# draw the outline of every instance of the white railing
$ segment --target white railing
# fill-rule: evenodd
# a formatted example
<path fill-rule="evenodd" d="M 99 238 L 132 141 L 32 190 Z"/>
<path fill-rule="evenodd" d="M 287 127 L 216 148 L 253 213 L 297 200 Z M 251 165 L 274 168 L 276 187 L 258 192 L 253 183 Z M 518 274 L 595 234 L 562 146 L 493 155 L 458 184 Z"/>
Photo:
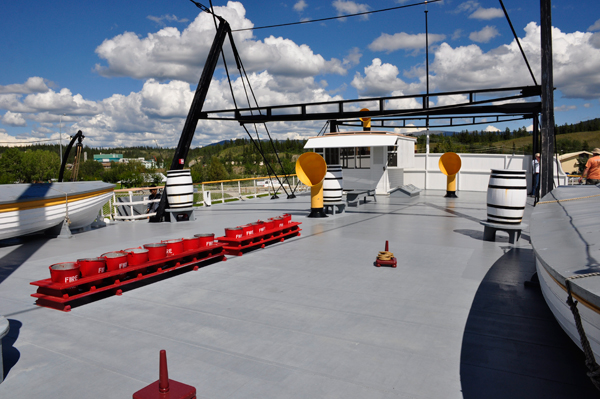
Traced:
<path fill-rule="evenodd" d="M 529 190 L 531 186 L 531 155 L 491 154 L 460 154 L 462 165 L 456 177 L 458 191 L 487 191 L 491 169 L 503 169 L 526 170 L 528 185 Z M 439 160 L 442 154 L 436 153 L 428 154 L 415 154 L 415 167 L 403 169 L 403 184 L 412 184 L 420 188 L 442 190 L 446 189 L 447 177 L 439 170 Z M 555 186 L 570 184 L 568 177 L 563 171 L 559 162 L 554 158 Z"/>
<path fill-rule="evenodd" d="M 228 202 L 271 196 L 277 193 L 285 195 L 284 187 L 289 194 L 293 189 L 297 192 L 303 192 L 311 189 L 299 181 L 295 175 L 289 175 L 286 183 L 280 175 L 279 181 L 275 178 L 264 177 L 194 183 L 194 206 L 203 206 L 218 203 L 222 204 Z M 110 220 L 119 220 L 132 221 L 149 218 L 157 213 L 144 213 L 149 203 L 160 202 L 160 199 L 148 200 L 151 187 L 139 187 L 141 188 L 118 189 L 114 190 L 113 197 L 102 211 L 103 215 L 110 215 Z M 204 201 L 209 195 L 211 203 L 206 205 Z M 164 187 L 152 187 L 154 189 L 164 190 Z M 119 208 L 126 211 L 119 213 Z M 144 214 L 140 209 L 143 208 Z"/>
<path fill-rule="evenodd" d="M 263 196 L 271 196 L 277 193 L 280 194 L 287 192 L 289 193 L 293 190 L 301 192 L 310 189 L 300 182 L 295 175 L 289 175 L 287 182 L 280 176 L 278 181 L 275 177 L 271 178 L 253 178 L 204 182 L 199 184 L 202 195 L 198 202 L 195 195 L 195 203 L 200 202 L 206 197 L 206 192 L 210 193 L 211 202 L 216 202 L 221 203 L 233 201 L 250 199 Z"/>
<path fill-rule="evenodd" d="M 120 189 L 114 190 L 112 199 L 111 199 L 109 207 L 110 211 L 110 218 L 113 220 L 132 220 L 145 219 L 156 214 L 154 213 L 141 213 L 135 215 L 136 210 L 135 205 L 144 205 L 144 210 L 146 209 L 148 204 L 161 201 L 159 199 L 149 200 L 148 197 L 151 189 L 164 189 L 164 187 L 141 187 L 139 188 Z M 120 215 L 118 207 L 122 207 L 128 210 L 128 215 Z M 143 200 L 134 200 L 134 193 L 136 193 L 138 197 L 142 196 Z M 118 198 L 128 198 L 128 201 L 119 201 Z"/>

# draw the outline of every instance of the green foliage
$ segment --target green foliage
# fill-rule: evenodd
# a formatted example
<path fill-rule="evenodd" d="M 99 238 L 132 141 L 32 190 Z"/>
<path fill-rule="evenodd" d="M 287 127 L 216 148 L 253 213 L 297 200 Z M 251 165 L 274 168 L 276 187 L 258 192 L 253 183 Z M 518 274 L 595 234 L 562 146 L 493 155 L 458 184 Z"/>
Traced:
<path fill-rule="evenodd" d="M 113 171 L 118 179 L 117 181 L 120 180 L 123 187 L 141 187 L 145 185 L 144 175 L 146 171 L 145 167 L 141 163 L 137 161 L 131 161 L 127 163 L 118 162 L 120 163 L 111 162 L 111 171 Z"/>
<path fill-rule="evenodd" d="M 511 131 L 508 127 L 503 131 L 470 131 L 466 130 L 450 135 L 439 134 L 430 136 L 431 149 L 435 152 L 445 152 L 450 151 L 466 153 L 480 152 L 485 153 L 507 153 L 532 154 L 532 133 L 527 131 L 525 127 Z M 561 154 L 585 150 L 590 151 L 591 147 L 585 140 L 581 141 L 568 138 L 561 139 L 559 135 L 569 133 L 586 132 L 600 134 L 600 118 L 583 122 L 573 125 L 556 126 L 556 151 Z M 426 135 L 417 137 L 417 145 L 421 152 L 425 151 Z M 530 137 L 526 144 L 520 139 Z"/>
<path fill-rule="evenodd" d="M 22 167 L 21 171 L 22 175 L 22 180 L 29 183 L 40 182 L 46 182 L 58 176 L 59 168 L 59 156 L 56 154 L 49 151 L 41 150 L 26 151 L 22 159 Z"/>
<path fill-rule="evenodd" d="M 18 149 L 13 147 L 9 149 L 3 153 L 0 159 L 0 184 L 4 184 L 17 183 L 21 182 L 21 176 L 20 172 L 23 153 Z"/>
<path fill-rule="evenodd" d="M 87 181 L 102 180 L 103 175 L 104 171 L 102 164 L 96 161 L 88 159 L 87 161 L 83 162 L 80 166 L 78 175 L 80 180 Z"/>
<path fill-rule="evenodd" d="M 596 119 L 581 122 L 574 124 L 566 124 L 559 126 L 555 126 L 555 133 L 558 135 L 562 134 L 579 132 L 596 131 L 600 131 L 600 118 L 594 118 Z"/>
<path fill-rule="evenodd" d="M 209 181 L 206 179 L 204 179 L 204 171 L 205 167 L 201 164 L 200 163 L 196 163 L 190 168 L 190 172 L 192 177 L 192 181 L 195 183 L 200 183 L 204 181 Z"/>
<path fill-rule="evenodd" d="M 558 153 L 562 154 L 580 151 L 592 151 L 587 141 L 582 142 L 578 140 L 562 139 L 556 139 L 556 145 L 555 149 Z"/>
<path fill-rule="evenodd" d="M 0 183 L 4 184 L 11 183 L 27 183 L 46 182 L 57 177 L 59 166 L 59 158 L 58 154 L 48 151 L 39 149 L 22 152 L 16 148 L 10 148 L 2 154 L 2 158 L 0 158 Z"/>
<path fill-rule="evenodd" d="M 213 181 L 224 180 L 228 179 L 228 173 L 226 169 L 222 163 L 221 163 L 217 157 L 212 157 L 209 165 L 206 170 L 206 181 Z"/>

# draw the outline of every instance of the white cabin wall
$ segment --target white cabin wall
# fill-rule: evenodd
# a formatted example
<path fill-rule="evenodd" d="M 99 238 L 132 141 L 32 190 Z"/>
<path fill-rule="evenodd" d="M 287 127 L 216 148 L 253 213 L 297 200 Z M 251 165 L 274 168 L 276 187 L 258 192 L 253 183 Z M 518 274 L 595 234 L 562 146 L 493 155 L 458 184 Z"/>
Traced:
<path fill-rule="evenodd" d="M 457 191 L 487 191 L 491 169 L 526 170 L 527 174 L 528 190 L 531 190 L 531 155 L 486 154 L 459 154 L 462 162 L 461 169 L 457 175 Z M 446 190 L 447 178 L 439 169 L 439 160 L 442 154 L 415 154 L 415 168 L 404 168 L 404 184 L 412 184 L 420 188 Z M 555 161 L 555 174 L 558 169 L 558 178 L 555 178 L 555 185 L 568 185 L 568 178 L 562 170 L 559 162 Z"/>
<path fill-rule="evenodd" d="M 404 185 L 404 168 L 388 168 L 387 171 L 389 186 L 387 192 L 389 192 L 395 189 Z"/>
<path fill-rule="evenodd" d="M 406 139 L 402 140 L 397 140 L 398 168 L 415 168 L 415 147 L 416 139 Z"/>
<path fill-rule="evenodd" d="M 343 169 L 343 189 L 345 190 L 349 189 L 360 190 L 369 189 L 373 189 L 376 184 L 374 183 L 379 180 L 372 180 L 372 174 L 371 169 Z"/>

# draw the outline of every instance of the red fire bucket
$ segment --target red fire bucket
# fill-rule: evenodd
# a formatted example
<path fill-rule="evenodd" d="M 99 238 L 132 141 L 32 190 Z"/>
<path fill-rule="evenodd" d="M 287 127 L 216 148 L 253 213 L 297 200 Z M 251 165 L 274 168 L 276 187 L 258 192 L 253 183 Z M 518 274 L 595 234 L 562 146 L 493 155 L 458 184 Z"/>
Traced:
<path fill-rule="evenodd" d="M 285 226 L 286 225 L 291 223 L 291 218 L 292 218 L 291 214 L 287 214 L 287 213 L 282 216 Z"/>
<path fill-rule="evenodd" d="M 148 250 L 148 260 L 152 261 L 157 260 L 164 259 L 167 255 L 167 245 L 163 243 L 151 243 L 149 244 L 144 244 L 144 248 Z"/>
<path fill-rule="evenodd" d="M 270 220 L 264 221 L 264 225 L 267 232 L 268 231 L 273 230 L 275 228 L 275 224 L 273 220 L 272 219 L 268 219 Z"/>
<path fill-rule="evenodd" d="M 62 262 L 64 263 L 59 263 L 49 266 L 51 280 L 55 283 L 65 284 L 74 282 L 78 280 L 80 275 L 80 265 L 76 262 Z"/>
<path fill-rule="evenodd" d="M 264 221 L 260 221 L 260 220 L 258 221 L 253 223 L 255 232 L 255 234 L 264 234 L 266 230 L 266 226 Z"/>
<path fill-rule="evenodd" d="M 170 240 L 162 240 L 161 242 L 166 244 L 167 245 L 166 250 L 166 255 L 168 256 L 172 256 L 181 254 L 184 250 L 183 241 L 182 239 L 172 239 Z"/>
<path fill-rule="evenodd" d="M 199 247 L 211 246 L 213 244 L 214 240 L 214 235 L 213 233 L 209 233 L 207 234 L 195 234 L 194 236 L 198 238 L 199 240 Z"/>
<path fill-rule="evenodd" d="M 77 263 L 78 262 L 80 266 L 81 277 L 86 277 L 104 273 L 106 269 L 106 264 L 105 259 L 101 257 L 96 258 L 90 258 L 78 259 Z"/>
<path fill-rule="evenodd" d="M 273 227 L 277 229 L 277 228 L 281 228 L 284 227 L 284 222 L 283 217 L 277 217 L 269 219 L 273 221 Z"/>
<path fill-rule="evenodd" d="M 233 228 L 225 228 L 225 236 L 228 238 L 240 239 L 243 238 L 243 231 L 241 227 L 237 227 Z"/>
<path fill-rule="evenodd" d="M 128 267 L 127 257 L 127 253 L 123 251 L 115 251 L 113 252 L 109 252 L 101 255 L 101 257 L 104 257 L 105 259 L 107 271 L 111 271 L 118 270 Z"/>
<path fill-rule="evenodd" d="M 184 238 L 183 241 L 183 247 L 184 251 L 188 251 L 198 249 L 200 245 L 200 239 L 197 237 L 192 237 L 188 238 Z"/>
<path fill-rule="evenodd" d="M 127 261 L 129 266 L 136 266 L 149 261 L 148 249 L 136 248 L 130 248 L 123 251 L 127 253 Z"/>
<path fill-rule="evenodd" d="M 254 235 L 254 225 L 252 224 L 249 224 L 241 226 L 243 236 L 246 237 Z"/>

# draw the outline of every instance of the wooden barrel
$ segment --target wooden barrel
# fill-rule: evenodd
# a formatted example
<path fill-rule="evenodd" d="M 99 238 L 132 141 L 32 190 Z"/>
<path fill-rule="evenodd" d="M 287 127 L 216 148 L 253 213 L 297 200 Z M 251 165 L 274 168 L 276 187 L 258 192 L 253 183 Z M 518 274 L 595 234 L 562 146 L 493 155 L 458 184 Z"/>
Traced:
<path fill-rule="evenodd" d="M 193 206 L 193 187 L 191 174 L 189 169 L 182 170 L 171 170 L 167 172 L 166 193 L 170 209 L 189 208 Z"/>
<path fill-rule="evenodd" d="M 525 170 L 498 170 L 492 169 L 489 182 L 487 194 L 487 222 L 509 225 L 516 225 L 521 224 L 525 208 L 527 197 L 527 183 Z"/>
<path fill-rule="evenodd" d="M 343 178 L 342 169 L 341 165 L 328 165 L 326 174 L 323 181 L 323 204 L 342 201 L 343 182 Z"/>

